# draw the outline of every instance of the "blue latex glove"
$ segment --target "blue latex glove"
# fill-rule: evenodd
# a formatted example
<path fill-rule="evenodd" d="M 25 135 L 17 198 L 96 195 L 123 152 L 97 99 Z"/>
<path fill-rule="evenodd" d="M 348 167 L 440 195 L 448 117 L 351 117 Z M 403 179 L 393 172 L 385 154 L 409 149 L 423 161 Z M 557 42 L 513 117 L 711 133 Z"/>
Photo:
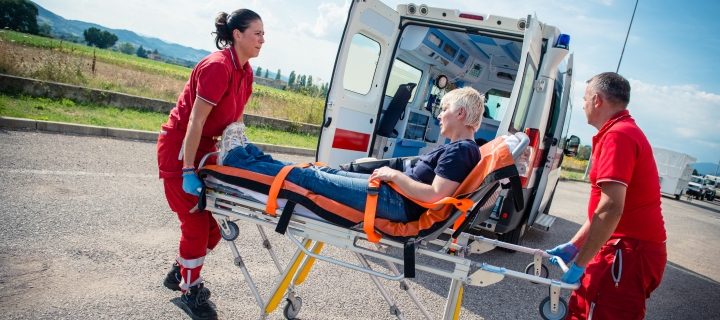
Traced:
<path fill-rule="evenodd" d="M 566 264 L 570 261 L 575 258 L 575 257 L 580 250 L 570 242 L 556 246 L 555 248 L 546 251 L 548 254 L 560 257 Z M 558 265 L 555 257 L 549 259 L 550 262 L 556 265 Z"/>
<path fill-rule="evenodd" d="M 585 268 L 580 267 L 576 266 L 574 262 L 573 262 L 569 268 L 569 270 L 563 275 L 562 280 L 563 282 L 572 284 L 575 283 L 579 282 L 579 280 L 583 274 L 585 269 Z"/>
<path fill-rule="evenodd" d="M 197 189 L 202 189 L 203 185 L 202 183 L 195 173 L 196 172 L 189 172 L 183 174 L 183 182 L 182 187 L 185 192 L 192 195 L 199 196 L 201 192 Z"/>

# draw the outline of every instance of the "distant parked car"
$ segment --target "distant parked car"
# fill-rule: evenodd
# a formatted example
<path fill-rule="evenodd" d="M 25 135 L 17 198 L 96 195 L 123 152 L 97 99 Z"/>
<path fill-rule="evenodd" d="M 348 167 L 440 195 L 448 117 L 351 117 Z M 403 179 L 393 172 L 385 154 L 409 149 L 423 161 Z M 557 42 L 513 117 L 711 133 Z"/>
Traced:
<path fill-rule="evenodd" d="M 700 176 L 692 176 L 690 181 L 686 189 L 686 194 L 693 197 L 698 200 L 705 197 L 706 189 L 707 189 L 704 185 L 704 177 Z"/>

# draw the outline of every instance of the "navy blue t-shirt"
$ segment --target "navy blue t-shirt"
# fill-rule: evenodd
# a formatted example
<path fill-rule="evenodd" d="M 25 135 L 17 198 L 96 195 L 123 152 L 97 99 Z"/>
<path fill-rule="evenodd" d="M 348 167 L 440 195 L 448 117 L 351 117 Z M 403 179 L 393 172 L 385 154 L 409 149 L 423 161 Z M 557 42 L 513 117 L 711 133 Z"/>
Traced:
<path fill-rule="evenodd" d="M 414 166 L 405 169 L 403 173 L 416 181 L 426 184 L 431 185 L 436 175 L 461 184 L 481 159 L 478 145 L 473 140 L 465 139 L 438 146 L 430 152 L 419 156 L 417 161 Z M 404 205 L 409 221 L 415 221 L 419 219 L 420 215 L 427 210 L 408 199 L 404 197 Z"/>

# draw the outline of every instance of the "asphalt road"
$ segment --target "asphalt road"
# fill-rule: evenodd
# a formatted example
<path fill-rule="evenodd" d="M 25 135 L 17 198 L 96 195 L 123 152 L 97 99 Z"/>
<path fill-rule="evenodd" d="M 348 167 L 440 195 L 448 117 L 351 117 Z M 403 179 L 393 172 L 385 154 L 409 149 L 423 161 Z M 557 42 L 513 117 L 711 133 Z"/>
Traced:
<path fill-rule="evenodd" d="M 179 294 L 165 289 L 161 283 L 176 253 L 179 236 L 178 221 L 164 199 L 161 181 L 156 176 L 155 143 L 46 133 L 34 131 L 0 131 L 0 304 L 0 316 L 12 319 L 100 318 L 123 319 L 184 319 L 188 317 L 177 306 Z M 663 282 L 648 301 L 647 319 L 703 319 L 720 318 L 720 257 L 716 248 L 720 235 L 720 203 L 678 201 L 663 197 L 663 207 L 668 236 L 669 259 Z M 304 301 L 300 319 L 393 319 L 377 290 L 366 275 L 319 261 L 307 280 L 297 291 Z M 460 319 L 539 319 L 538 304 L 547 294 L 547 287 L 507 278 L 489 287 L 466 287 Z M 232 255 L 227 244 L 222 242 L 206 259 L 203 276 L 213 293 L 212 300 L 222 319 L 256 319 L 260 311 L 241 273 L 232 263 Z M 528 230 L 523 245 L 536 248 L 549 248 L 568 240 L 584 221 L 589 184 L 561 181 L 550 213 L 559 217 L 550 232 Z M 264 249 L 254 225 L 241 225 L 241 234 L 236 243 L 262 295 L 266 298 L 278 273 Z M 413 289 L 436 319 L 441 315 L 449 281 L 418 271 L 418 277 L 410 280 Z M 472 256 L 473 260 L 522 271 L 532 258 L 527 255 L 495 251 Z M 421 315 L 395 282 L 382 281 L 408 319 L 422 319 Z M 287 262 L 294 249 L 289 240 L 268 230 L 271 241 L 282 262 Z M 324 254 L 355 263 L 354 257 L 342 250 L 327 245 Z M 304 157 L 277 154 L 277 158 L 297 162 L 314 160 Z M 268 317 L 283 320 L 281 307 Z M 551 277 L 560 278 L 561 271 L 551 267 Z M 385 270 L 382 266 L 370 261 L 377 270 Z"/>

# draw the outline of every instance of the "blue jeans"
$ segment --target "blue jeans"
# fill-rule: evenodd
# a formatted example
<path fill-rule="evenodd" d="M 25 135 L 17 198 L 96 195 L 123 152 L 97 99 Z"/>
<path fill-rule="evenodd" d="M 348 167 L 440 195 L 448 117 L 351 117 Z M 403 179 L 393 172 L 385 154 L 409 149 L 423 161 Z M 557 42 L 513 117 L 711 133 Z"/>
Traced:
<path fill-rule="evenodd" d="M 285 179 L 315 193 L 343 204 L 364 213 L 367 195 L 368 174 L 351 173 L 335 169 L 315 167 L 310 167 L 305 169 L 297 168 L 292 169 Z M 224 165 L 235 167 L 270 176 L 276 176 L 283 167 L 292 163 L 275 160 L 269 155 L 265 154 L 250 142 L 244 148 L 240 146 L 236 147 L 229 152 L 224 160 Z M 380 188 L 375 216 L 397 222 L 409 222 L 405 211 L 403 197 L 384 182 Z"/>

